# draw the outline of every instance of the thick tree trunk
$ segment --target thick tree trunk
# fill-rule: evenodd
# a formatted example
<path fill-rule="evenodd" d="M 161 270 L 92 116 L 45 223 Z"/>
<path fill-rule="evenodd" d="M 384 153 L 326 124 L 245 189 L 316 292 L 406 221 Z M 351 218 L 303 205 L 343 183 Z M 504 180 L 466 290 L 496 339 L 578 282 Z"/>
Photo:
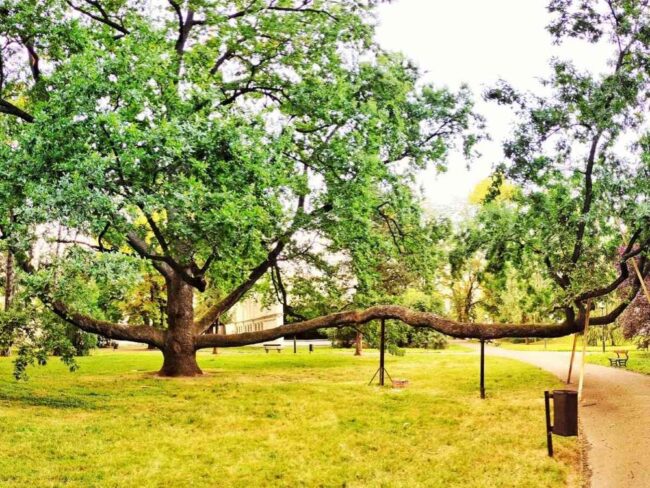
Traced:
<path fill-rule="evenodd" d="M 189 348 L 181 346 L 179 342 L 175 342 L 174 345 L 167 346 L 163 349 L 164 363 L 158 375 L 168 377 L 181 377 L 183 376 L 190 377 L 204 374 L 196 362 L 196 352 L 193 345 Z"/>
<path fill-rule="evenodd" d="M 176 277 L 167 280 L 167 291 L 168 295 L 167 306 L 167 313 L 169 326 L 162 349 L 164 360 L 162 368 L 159 372 L 159 376 L 173 377 L 202 375 L 201 371 L 196 360 L 196 350 L 194 340 L 193 322 L 194 318 L 193 303 L 193 288 L 180 278 Z"/>

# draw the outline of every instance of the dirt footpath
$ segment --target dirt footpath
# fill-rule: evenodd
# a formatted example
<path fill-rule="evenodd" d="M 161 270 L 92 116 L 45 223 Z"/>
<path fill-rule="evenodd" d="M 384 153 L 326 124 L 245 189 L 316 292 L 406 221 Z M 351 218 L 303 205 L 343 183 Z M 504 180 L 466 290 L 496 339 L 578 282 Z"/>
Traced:
<path fill-rule="evenodd" d="M 585 384 L 579 413 L 588 443 L 588 463 L 592 473 L 591 486 L 595 488 L 650 488 L 650 376 L 609 367 L 587 364 L 585 371 Z M 497 347 L 486 347 L 486 354 L 520 360 L 535 365 L 556 375 L 565 382 L 571 353 L 559 352 L 535 352 L 507 350 Z M 572 388 L 577 388 L 581 355 L 577 353 L 573 368 Z M 486 368 L 486 377 L 489 378 L 489 368 Z"/>

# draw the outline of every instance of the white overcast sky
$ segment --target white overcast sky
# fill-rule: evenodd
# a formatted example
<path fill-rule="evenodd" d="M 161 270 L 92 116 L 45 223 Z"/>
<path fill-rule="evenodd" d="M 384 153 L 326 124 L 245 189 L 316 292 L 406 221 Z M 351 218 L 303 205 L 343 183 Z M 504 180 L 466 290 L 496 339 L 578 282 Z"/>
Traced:
<path fill-rule="evenodd" d="M 464 82 L 471 88 L 477 101 L 477 110 L 486 117 L 487 128 L 493 140 L 480 145 L 482 156 L 467 169 L 467 163 L 460 154 L 452 155 L 447 173 L 439 175 L 432 171 L 425 171 L 421 182 L 431 205 L 440 210 L 459 210 L 467 201 L 468 195 L 478 182 L 489 175 L 494 163 L 501 159 L 501 142 L 507 135 L 512 124 L 512 117 L 505 108 L 482 102 L 480 96 L 484 89 L 500 79 L 510 82 L 515 88 L 532 91 L 539 90 L 539 80 L 550 73 L 549 62 L 552 56 L 572 60 L 582 68 L 600 72 L 606 65 L 607 51 L 604 46 L 595 47 L 576 42 L 554 47 L 545 28 L 551 18 L 546 10 L 547 0 L 396 0 L 380 7 L 377 40 L 386 49 L 402 52 L 421 67 L 428 81 L 456 90 Z"/>

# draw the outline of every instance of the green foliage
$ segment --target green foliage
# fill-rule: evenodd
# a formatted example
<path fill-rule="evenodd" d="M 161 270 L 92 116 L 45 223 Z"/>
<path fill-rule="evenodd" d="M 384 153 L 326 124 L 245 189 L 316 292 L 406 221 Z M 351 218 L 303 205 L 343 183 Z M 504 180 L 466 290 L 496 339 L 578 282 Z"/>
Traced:
<path fill-rule="evenodd" d="M 457 147 L 470 157 L 482 127 L 465 86 L 454 92 L 421 83 L 419 69 L 401 55 L 384 51 L 373 41 L 375 1 L 253 2 L 236 1 L 180 2 L 181 22 L 192 17 L 179 32 L 179 17 L 173 5 L 115 1 L 80 9 L 72 2 L 49 0 L 45 2 L 5 2 L 0 37 L 15 39 L 18 46 L 32 40 L 43 65 L 29 68 L 13 49 L 4 52 L 0 98 L 30 113 L 34 123 L 25 123 L 27 118 L 0 118 L 0 224 L 13 249 L 24 258 L 45 225 L 61 225 L 64 236 L 80 239 L 60 257 L 45 259 L 39 275 L 29 278 L 32 291 L 40 296 L 65 300 L 74 310 L 102 319 L 166 325 L 157 312 L 165 297 L 156 296 L 147 306 L 142 299 L 153 269 L 166 262 L 192 276 L 197 289 L 209 288 L 201 307 L 237 288 L 279 243 L 285 248 L 274 270 L 286 281 L 297 315 L 312 316 L 354 305 L 374 303 L 384 297 L 381 268 L 416 270 L 428 281 L 440 258 L 437 253 L 427 256 L 445 225 L 423 220 L 415 175 L 428 164 L 443 170 L 449 151 Z M 258 283 L 258 292 L 283 294 L 270 286 L 268 275 Z M 146 250 L 134 248 L 134 238 L 145 243 Z"/>
<path fill-rule="evenodd" d="M 508 267 L 516 268 L 522 276 L 542 274 L 553 286 L 543 285 L 539 306 L 552 302 L 557 310 L 577 307 L 584 311 L 587 294 L 603 304 L 617 287 L 615 279 L 620 271 L 617 262 L 632 233 L 646 254 L 650 235 L 650 224 L 647 201 L 650 177 L 646 139 L 647 112 L 645 102 L 650 83 L 647 69 L 650 19 L 647 5 L 640 0 L 622 2 L 554 0 L 548 5 L 553 17 L 549 30 L 559 44 L 572 37 L 587 42 L 609 42 L 611 67 L 606 73 L 583 72 L 567 60 L 555 59 L 550 63 L 554 74 L 543 82 L 548 95 L 521 93 L 504 82 L 487 91 L 486 98 L 512 107 L 518 113 L 519 123 L 504 145 L 505 162 L 499 166 L 495 178 L 516 184 L 522 192 L 504 205 L 489 200 L 461 236 L 465 243 L 460 245 L 455 257 L 457 262 L 480 251 L 486 259 L 486 269 L 503 281 Z M 546 307 L 541 307 L 544 315 L 554 314 Z"/>
<path fill-rule="evenodd" d="M 78 368 L 74 356 L 87 355 L 90 349 L 94 346 L 95 338 L 90 335 L 74 329 L 53 314 L 34 304 L 29 301 L 21 300 L 18 305 L 7 311 L 0 312 L 0 337 L 10 335 L 15 357 L 13 374 L 15 378 L 24 380 L 28 378 L 27 370 L 31 366 L 38 365 L 42 366 L 46 365 L 51 355 L 57 355 L 70 371 L 74 371 Z"/>
<path fill-rule="evenodd" d="M 419 348 L 444 349 L 447 345 L 447 341 L 444 335 L 432 330 L 416 329 L 397 321 L 386 321 L 386 346 L 390 354 L 400 355 L 404 353 L 403 348 L 410 347 Z M 405 288 L 399 296 L 384 295 L 384 302 L 389 301 L 412 308 L 416 310 L 437 313 L 442 313 L 444 305 L 441 294 L 433 291 L 428 294 L 416 288 Z M 334 329 L 324 329 L 324 334 L 336 345 L 343 347 L 353 347 L 357 329 L 363 334 L 364 341 L 372 348 L 379 348 L 380 342 L 380 325 L 377 321 L 357 328 L 346 327 Z M 390 279 L 391 286 L 395 286 L 395 281 Z"/>

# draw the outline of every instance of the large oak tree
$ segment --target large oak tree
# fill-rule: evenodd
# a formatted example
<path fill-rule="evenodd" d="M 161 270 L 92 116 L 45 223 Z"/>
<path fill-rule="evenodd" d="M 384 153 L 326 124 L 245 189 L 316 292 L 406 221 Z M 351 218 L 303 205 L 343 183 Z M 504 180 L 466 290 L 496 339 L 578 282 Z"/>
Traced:
<path fill-rule="evenodd" d="M 338 270 L 341 282 L 361 284 L 373 279 L 364 271 L 383 254 L 394 254 L 394 243 L 385 241 L 385 230 L 419 226 L 419 206 L 410 187 L 416 170 L 428 163 L 443 164 L 448 148 L 457 142 L 468 152 L 474 141 L 468 130 L 474 119 L 467 92 L 454 93 L 419 84 L 419 71 L 404 58 L 382 51 L 373 41 L 372 2 L 246 0 L 151 3 L 116 1 L 4 2 L 2 9 L 2 112 L 14 118 L 3 120 L 2 162 L 7 192 L 3 211 L 13 219 L 3 222 L 2 233 L 34 281 L 40 295 L 58 315 L 83 329 L 112 338 L 145 342 L 164 351 L 163 375 L 192 375 L 200 372 L 194 357 L 198 348 L 263 341 L 269 333 L 236 338 L 205 334 L 270 271 L 281 280 L 279 263 L 307 263 L 315 274 Z M 163 276 L 166 284 L 167 330 L 140 324 L 117 323 L 84 314 L 70 286 L 52 286 L 52 268 L 63 266 L 60 259 L 35 262 L 26 255 L 41 225 L 55 222 L 67 230 L 55 240 L 99 255 L 67 250 L 63 260 L 76 260 L 88 268 L 73 267 L 77 276 L 103 263 L 142 259 Z M 194 294 L 207 291 L 206 298 L 198 301 Z M 331 266 L 332 255 L 343 263 Z M 204 313 L 195 317 L 197 303 Z"/>
<path fill-rule="evenodd" d="M 224 336 L 207 333 L 249 292 L 273 274 L 275 283 L 290 283 L 294 270 L 308 266 L 315 280 L 348 293 L 371 287 L 379 260 L 397 259 L 424 229 L 413 184 L 418 170 L 429 164 L 443 166 L 448 150 L 456 143 L 469 153 L 476 138 L 470 131 L 475 120 L 466 91 L 452 93 L 420 83 L 418 70 L 400 56 L 384 52 L 373 42 L 373 1 L 295 0 L 204 0 L 160 3 L 117 0 L 5 1 L 0 8 L 0 112 L 4 113 L 0 154 L 3 193 L 0 232 L 41 298 L 58 315 L 82 329 L 112 338 L 142 342 L 158 347 L 165 355 L 161 374 L 173 376 L 200 374 L 194 355 L 199 348 L 244 345 L 317 328 L 359 324 L 381 318 L 399 319 L 415 327 L 430 327 L 458 337 L 555 336 L 581 329 L 585 300 L 594 290 L 580 291 L 564 303 L 565 321 L 555 324 L 464 324 L 397 306 L 380 306 L 302 318 L 277 329 Z M 570 237 L 578 266 L 595 221 L 585 218 L 595 214 L 606 220 L 606 209 L 594 206 L 593 175 L 597 164 L 610 169 L 607 144 L 643 87 L 641 62 L 647 45 L 647 14 L 627 7 L 639 2 L 616 2 L 610 16 L 580 18 L 571 2 L 553 2 L 560 15 L 574 20 L 576 36 L 621 15 L 621 66 L 612 77 L 585 81 L 577 75 L 558 77 L 555 87 L 562 93 L 575 86 L 584 92 L 570 107 L 603 109 L 591 115 L 593 126 L 578 134 L 595 148 L 583 160 L 584 187 L 574 187 L 583 211 L 564 228 L 576 230 Z M 143 263 L 163 276 L 166 287 L 166 330 L 141 323 L 121 323 L 86 313 L 70 287 L 52 285 L 96 280 L 95 266 L 107 270 L 137 269 Z M 56 239 L 77 250 L 37 262 L 28 255 L 36 234 L 55 221 L 66 229 L 65 237 Z M 557 119 L 568 140 L 572 126 L 560 110 L 537 112 L 529 127 L 539 135 Z M 518 144 L 511 152 L 517 169 L 530 162 L 550 169 L 557 160 L 536 158 L 535 147 Z M 644 252 L 648 229 L 635 229 L 625 258 Z M 550 263 L 548 270 L 562 288 L 570 273 Z M 55 269 L 69 269 L 76 280 L 52 280 Z M 616 87 L 631 85 L 634 92 L 618 96 Z M 599 292 L 617 288 L 616 282 L 594 288 Z M 557 248 L 542 249 L 550 260 Z"/>

